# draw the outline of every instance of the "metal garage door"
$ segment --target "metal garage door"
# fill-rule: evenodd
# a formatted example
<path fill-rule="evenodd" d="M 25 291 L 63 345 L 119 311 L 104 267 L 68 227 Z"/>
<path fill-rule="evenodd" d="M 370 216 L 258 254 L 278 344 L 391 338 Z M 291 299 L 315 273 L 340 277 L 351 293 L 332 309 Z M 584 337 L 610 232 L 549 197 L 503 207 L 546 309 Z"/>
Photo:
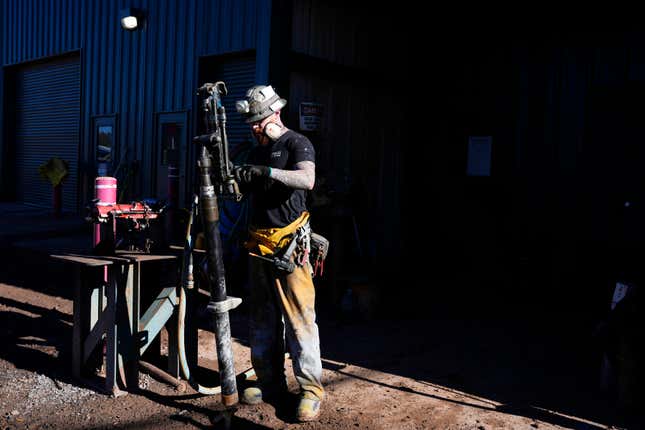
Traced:
<path fill-rule="evenodd" d="M 77 211 L 77 182 L 80 116 L 80 65 L 78 57 L 68 57 L 26 66 L 17 71 L 15 83 L 15 116 L 16 194 L 17 200 L 28 204 L 46 207 L 52 207 L 52 186 L 40 177 L 38 170 L 40 165 L 55 156 L 69 162 L 69 175 L 63 184 L 63 210 L 70 211 Z"/>
<path fill-rule="evenodd" d="M 226 129 L 229 142 L 229 155 L 234 164 L 242 164 L 246 159 L 249 145 L 239 145 L 246 140 L 250 141 L 253 139 L 249 126 L 243 120 L 240 114 L 236 112 L 235 102 L 244 98 L 247 89 L 256 84 L 255 77 L 256 63 L 254 54 L 243 54 L 205 57 L 201 59 L 199 80 L 200 85 L 206 82 L 224 81 L 229 93 L 222 99 L 227 115 L 227 122 Z M 229 246 L 235 246 L 231 241 L 235 234 L 246 230 L 246 218 L 244 218 L 244 204 L 235 203 L 231 200 L 222 199 L 219 203 L 220 207 L 220 221 L 219 228 L 224 240 L 224 247 L 229 251 Z M 236 255 L 234 251 L 230 251 L 232 255 Z"/>
<path fill-rule="evenodd" d="M 252 139 L 250 128 L 242 119 L 235 109 L 235 102 L 244 98 L 247 89 L 255 84 L 255 56 L 244 56 L 240 57 L 212 57 L 208 61 L 212 62 L 212 67 L 209 67 L 204 81 L 224 81 L 228 90 L 228 94 L 222 99 L 227 115 L 227 124 L 226 129 L 229 142 L 229 150 L 234 153 L 235 148 L 243 141 Z"/>

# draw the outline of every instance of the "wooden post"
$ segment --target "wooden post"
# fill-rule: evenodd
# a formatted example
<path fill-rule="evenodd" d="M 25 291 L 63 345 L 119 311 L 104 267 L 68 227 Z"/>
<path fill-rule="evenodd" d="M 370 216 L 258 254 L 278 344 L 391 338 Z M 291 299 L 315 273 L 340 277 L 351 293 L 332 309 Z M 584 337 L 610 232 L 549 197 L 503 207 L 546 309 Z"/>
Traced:
<path fill-rule="evenodd" d="M 53 187 L 53 199 L 52 203 L 53 209 L 53 215 L 57 218 L 61 216 L 62 212 L 62 183 L 60 183 Z"/>

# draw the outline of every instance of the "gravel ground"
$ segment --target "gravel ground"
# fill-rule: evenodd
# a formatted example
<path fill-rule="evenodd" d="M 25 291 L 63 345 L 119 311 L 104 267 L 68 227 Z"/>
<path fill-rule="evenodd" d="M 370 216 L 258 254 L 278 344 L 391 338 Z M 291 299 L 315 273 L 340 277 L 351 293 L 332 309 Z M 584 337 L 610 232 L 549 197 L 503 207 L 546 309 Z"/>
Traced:
<path fill-rule="evenodd" d="M 293 418 L 297 390 L 289 359 L 286 364 L 292 395 L 278 403 L 238 407 L 232 415 L 231 428 L 248 429 L 469 429 L 473 430 L 508 429 L 640 429 L 637 424 L 626 424 L 620 415 L 607 414 L 594 399 L 595 394 L 562 358 L 554 367 L 544 344 L 525 342 L 515 331 L 488 321 L 357 321 L 340 324 L 321 316 L 320 323 L 324 372 L 322 378 L 328 394 L 320 419 L 316 423 L 297 424 Z M 140 378 L 140 391 L 114 398 L 84 387 L 70 376 L 71 301 L 46 288 L 39 292 L 16 284 L 0 283 L 0 394 L 0 429 L 132 429 L 225 428 L 219 396 L 201 396 L 190 390 L 183 394 L 143 373 Z M 207 330 L 200 330 L 200 367 L 216 370 L 213 334 Z M 249 351 L 244 335 L 234 336 L 234 350 L 238 374 L 250 367 Z M 233 320 L 235 334 L 244 333 L 244 318 L 238 314 Z"/>

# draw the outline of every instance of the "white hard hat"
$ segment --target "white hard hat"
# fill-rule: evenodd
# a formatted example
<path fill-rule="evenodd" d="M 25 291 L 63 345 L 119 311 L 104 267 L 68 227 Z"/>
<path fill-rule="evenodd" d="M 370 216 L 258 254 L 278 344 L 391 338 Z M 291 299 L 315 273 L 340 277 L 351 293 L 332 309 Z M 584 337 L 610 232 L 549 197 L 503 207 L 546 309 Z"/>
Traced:
<path fill-rule="evenodd" d="M 245 119 L 246 123 L 251 123 L 259 121 L 282 109 L 288 102 L 284 99 L 279 97 L 278 95 L 270 85 L 257 85 L 252 87 L 246 92 L 245 100 L 236 101 L 236 109 Z"/>

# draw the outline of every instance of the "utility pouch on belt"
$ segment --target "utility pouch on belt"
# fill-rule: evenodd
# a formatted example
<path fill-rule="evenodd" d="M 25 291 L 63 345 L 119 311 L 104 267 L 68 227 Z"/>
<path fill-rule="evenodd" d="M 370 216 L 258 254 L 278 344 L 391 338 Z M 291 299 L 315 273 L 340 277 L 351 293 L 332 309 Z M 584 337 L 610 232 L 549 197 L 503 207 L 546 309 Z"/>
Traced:
<path fill-rule="evenodd" d="M 322 275 L 324 268 L 324 262 L 328 253 L 330 243 L 328 239 L 317 233 L 311 232 L 311 242 L 310 263 L 313 269 L 314 276 L 318 275 Z"/>
<path fill-rule="evenodd" d="M 293 272 L 296 267 L 302 267 L 309 262 L 311 276 L 322 275 L 324 268 L 324 262 L 328 253 L 330 242 L 322 235 L 312 232 L 308 221 L 310 213 L 304 212 L 298 219 L 286 227 L 277 229 L 260 229 L 250 230 L 251 239 L 244 244 L 250 250 L 256 250 L 260 253 L 248 252 L 252 256 L 274 264 L 276 269 L 289 273 Z"/>

